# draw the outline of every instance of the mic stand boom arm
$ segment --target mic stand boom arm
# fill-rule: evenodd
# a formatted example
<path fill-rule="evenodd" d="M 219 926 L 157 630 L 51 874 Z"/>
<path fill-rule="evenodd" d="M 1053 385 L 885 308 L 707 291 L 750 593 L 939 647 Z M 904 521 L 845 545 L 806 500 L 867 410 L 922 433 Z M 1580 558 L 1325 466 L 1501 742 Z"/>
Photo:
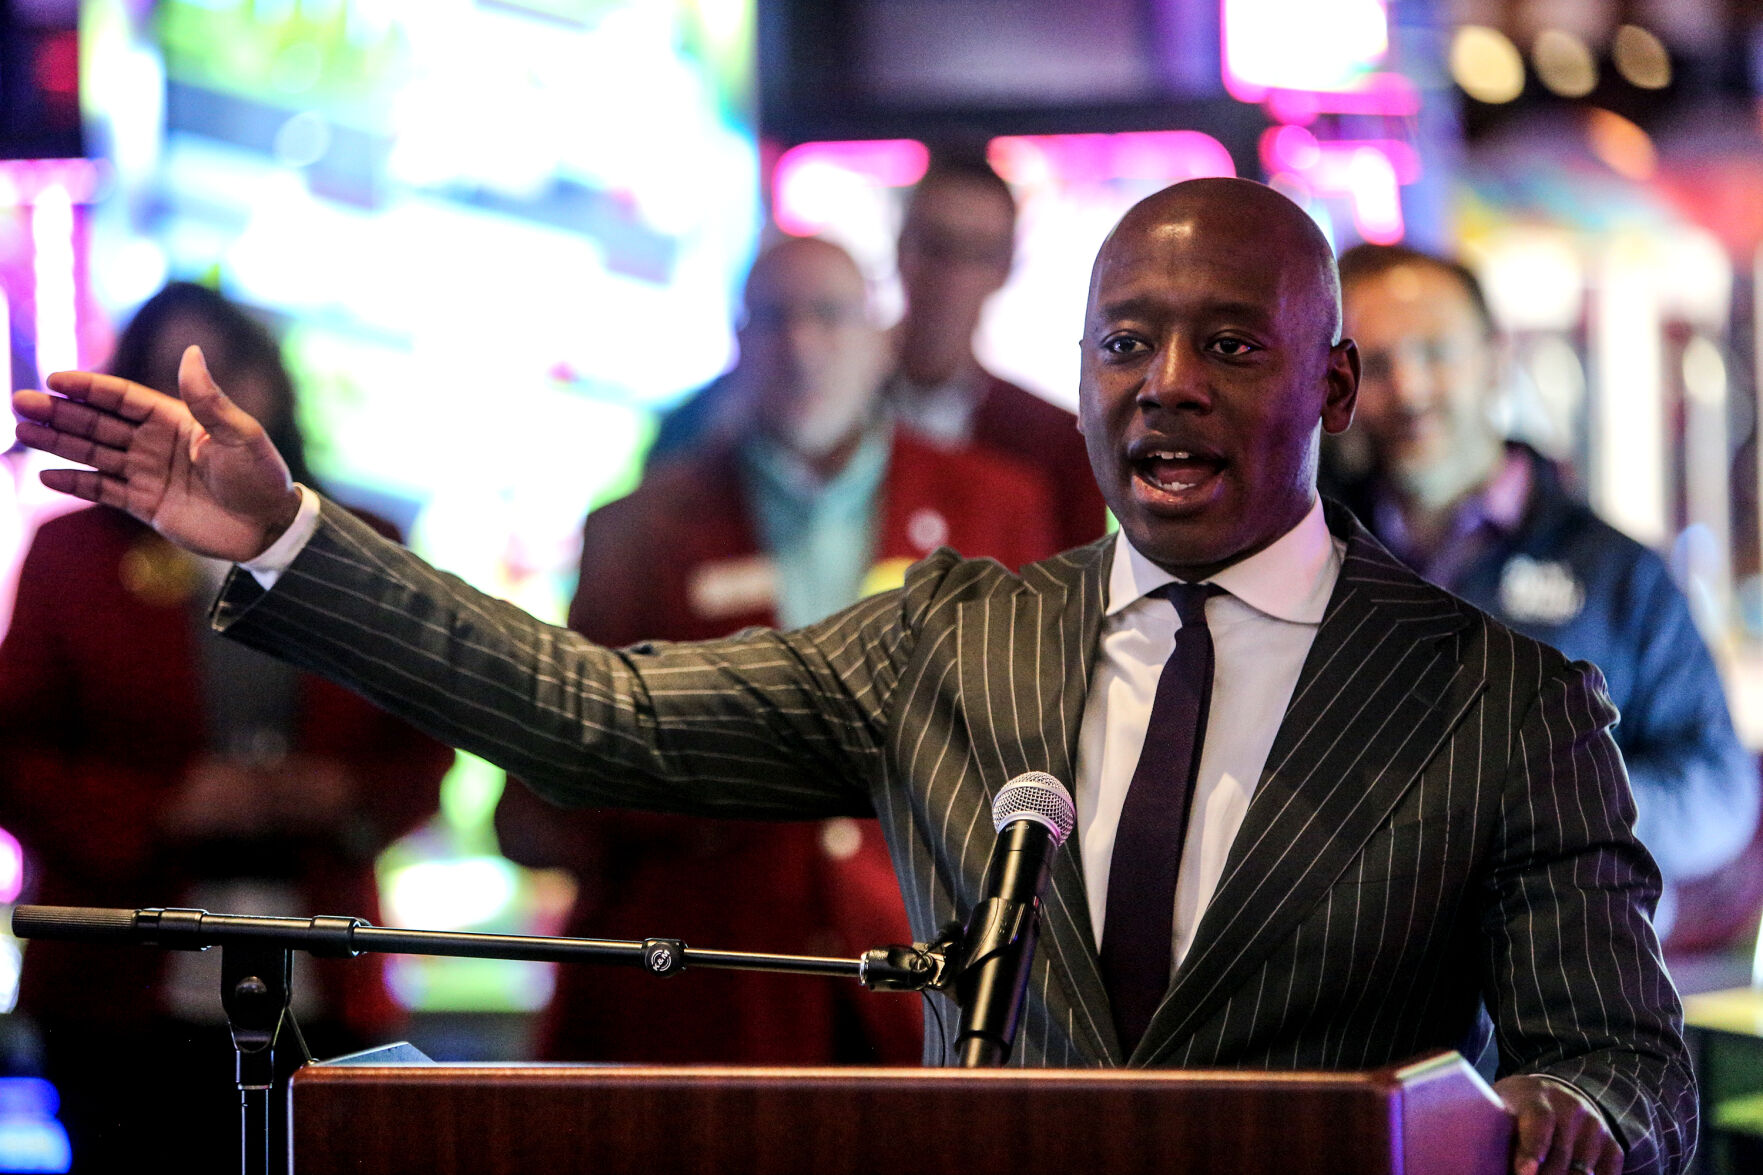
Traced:
<path fill-rule="evenodd" d="M 305 951 L 320 957 L 353 957 L 372 952 L 569 963 L 592 962 L 638 966 L 656 975 L 668 975 L 692 967 L 854 977 L 871 989 L 908 991 L 946 988 L 952 980 L 946 958 L 947 943 L 876 948 L 857 958 L 756 953 L 692 948 L 677 939 L 612 940 L 381 928 L 359 918 L 345 916 L 279 917 L 217 914 L 198 909 L 164 908 L 121 909 L 22 905 L 13 910 L 13 932 L 21 938 L 124 942 L 175 949 L 197 950 L 246 944 Z"/>

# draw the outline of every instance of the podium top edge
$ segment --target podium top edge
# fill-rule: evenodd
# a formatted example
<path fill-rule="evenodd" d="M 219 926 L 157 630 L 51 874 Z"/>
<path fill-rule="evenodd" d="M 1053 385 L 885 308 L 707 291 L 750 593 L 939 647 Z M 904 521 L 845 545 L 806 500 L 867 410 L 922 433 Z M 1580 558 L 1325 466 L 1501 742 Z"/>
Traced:
<path fill-rule="evenodd" d="M 373 1079 L 430 1083 L 470 1080 L 533 1084 L 603 1080 L 661 1085 L 684 1081 L 777 1087 L 835 1084 L 863 1085 L 993 1083 L 1031 1087 L 1090 1085 L 1155 1087 L 1169 1085 L 1222 1087 L 1277 1086 L 1294 1089 L 1361 1089 L 1378 1094 L 1458 1073 L 1481 1081 L 1456 1052 L 1445 1051 L 1379 1069 L 1351 1071 L 1230 1069 L 1079 1069 L 1033 1068 L 972 1069 L 919 1067 L 815 1066 L 760 1067 L 719 1064 L 658 1064 L 523 1062 L 496 1061 L 394 1064 L 351 1063 L 344 1065 L 320 1062 L 297 1069 L 292 1081 L 304 1084 L 359 1081 Z"/>

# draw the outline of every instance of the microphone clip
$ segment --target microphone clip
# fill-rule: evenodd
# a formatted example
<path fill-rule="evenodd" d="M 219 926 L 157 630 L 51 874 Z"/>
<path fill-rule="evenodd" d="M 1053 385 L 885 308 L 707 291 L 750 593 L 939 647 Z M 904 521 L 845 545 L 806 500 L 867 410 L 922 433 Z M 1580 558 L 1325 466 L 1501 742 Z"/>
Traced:
<path fill-rule="evenodd" d="M 658 976 L 667 976 L 679 973 L 686 968 L 686 946 L 680 939 L 651 937 L 641 943 L 641 965 L 652 974 Z"/>
<path fill-rule="evenodd" d="M 935 942 L 874 948 L 865 952 L 860 961 L 859 980 L 870 990 L 893 991 L 943 991 L 952 987 L 959 975 L 964 931 L 962 923 L 955 921 L 943 926 Z"/>

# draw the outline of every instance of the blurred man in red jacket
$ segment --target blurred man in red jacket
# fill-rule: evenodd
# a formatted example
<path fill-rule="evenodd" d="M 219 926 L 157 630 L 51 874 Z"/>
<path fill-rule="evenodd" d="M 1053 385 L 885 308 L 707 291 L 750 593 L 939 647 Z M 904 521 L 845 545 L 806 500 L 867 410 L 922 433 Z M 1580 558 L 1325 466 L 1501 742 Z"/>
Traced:
<path fill-rule="evenodd" d="M 587 520 L 571 627 L 606 645 L 708 638 L 755 625 L 797 627 L 900 580 L 906 566 L 943 544 L 1017 566 L 1059 550 L 1050 489 L 1037 472 L 985 451 L 934 446 L 892 423 L 877 401 L 887 346 L 871 317 L 864 280 L 848 254 L 823 240 L 791 239 L 761 255 L 747 282 L 739 364 L 726 378 L 752 412 L 732 436 L 659 462 L 634 494 L 593 513 Z M 524 864 L 572 868 L 583 885 L 569 932 L 589 937 L 677 937 L 699 947 L 855 956 L 868 947 L 911 940 L 894 873 L 874 821 L 775 824 L 622 813 L 584 814 L 554 810 L 525 788 L 509 787 L 497 815 L 505 853 Z M 562 971 L 541 1047 L 553 1058 L 808 1064 L 837 1061 L 918 1063 L 921 1011 L 912 997 L 869 993 L 825 980 L 718 971 L 689 973 L 666 981 L 625 969 L 570 968 Z"/>

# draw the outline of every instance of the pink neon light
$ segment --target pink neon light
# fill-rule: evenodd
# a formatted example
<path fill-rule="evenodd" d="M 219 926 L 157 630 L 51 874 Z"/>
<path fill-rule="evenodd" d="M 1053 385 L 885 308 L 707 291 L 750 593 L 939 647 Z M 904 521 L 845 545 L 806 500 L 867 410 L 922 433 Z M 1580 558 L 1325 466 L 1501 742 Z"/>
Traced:
<path fill-rule="evenodd" d="M 0 829 L 0 905 L 16 902 L 22 892 L 24 875 L 24 854 L 19 841 L 5 829 Z"/>
<path fill-rule="evenodd" d="M 1305 127 L 1283 126 L 1264 130 L 1260 140 L 1260 157 L 1269 172 L 1288 172 L 1303 176 L 1312 188 L 1338 193 L 1352 189 L 1351 172 L 1355 158 L 1361 151 L 1370 150 L 1383 156 L 1399 184 L 1409 184 L 1418 180 L 1421 170 L 1419 156 L 1413 145 L 1399 140 L 1350 140 L 1319 142 Z"/>
<path fill-rule="evenodd" d="M 1399 242 L 1405 231 L 1398 186 L 1417 180 L 1421 165 L 1412 145 L 1394 140 L 1319 142 L 1302 126 L 1269 127 L 1260 139 L 1260 154 L 1267 171 L 1289 187 L 1324 196 L 1345 196 L 1352 206 L 1355 224 L 1363 239 L 1382 244 Z"/>
<path fill-rule="evenodd" d="M 1014 183 L 1027 183 L 1044 176 L 1055 176 L 1066 182 L 1097 182 L 1122 178 L 1169 183 L 1192 178 L 1236 175 L 1234 163 L 1227 149 L 1217 139 L 1196 130 L 1102 134 L 999 137 L 991 142 L 987 155 L 1002 177 Z"/>
<path fill-rule="evenodd" d="M 822 231 L 839 216 L 843 196 L 853 178 L 888 187 L 904 187 L 915 183 L 925 171 L 930 156 L 924 144 L 910 139 L 819 142 L 801 144 L 785 152 L 779 159 L 773 174 L 774 217 L 782 230 L 793 235 L 808 236 Z"/>
<path fill-rule="evenodd" d="M 1125 179 L 1169 183 L 1191 178 L 1236 175 L 1230 152 L 1215 138 L 1195 130 L 1009 137 L 992 139 L 987 156 L 1002 177 L 1014 184 L 1031 184 L 1047 177 L 1078 183 Z M 918 181 L 928 163 L 928 150 L 916 140 L 809 142 L 792 148 L 779 159 L 773 177 L 773 213 L 778 226 L 789 234 L 806 236 L 822 232 L 846 211 L 852 182 L 902 188 Z"/>
<path fill-rule="evenodd" d="M 98 164 L 89 159 L 42 159 L 38 160 L 0 160 L 0 206 L 26 206 L 34 204 L 44 192 L 57 188 L 57 199 L 64 191 L 73 204 L 88 204 L 94 201 L 106 176 Z"/>
<path fill-rule="evenodd" d="M 1392 244 L 1401 240 L 1405 229 L 1398 189 L 1398 177 L 1388 155 L 1377 148 L 1366 146 L 1353 151 L 1347 164 L 1347 180 L 1352 200 L 1355 225 L 1363 239 L 1375 244 Z"/>
<path fill-rule="evenodd" d="M 1396 73 L 1373 73 L 1351 88 L 1331 91 L 1265 88 L 1252 100 L 1264 102 L 1269 113 L 1280 122 L 1308 124 L 1323 112 L 1398 117 L 1408 117 L 1418 113 L 1420 102 L 1418 90 L 1408 78 Z"/>
<path fill-rule="evenodd" d="M 928 163 L 928 151 L 924 144 L 915 139 L 810 142 L 801 144 L 785 152 L 778 161 L 777 171 L 780 176 L 812 163 L 826 163 L 863 176 L 883 185 L 901 187 L 915 183 L 923 174 Z"/>
<path fill-rule="evenodd" d="M 1301 173 L 1313 168 L 1320 161 L 1322 149 L 1314 135 L 1302 125 L 1287 125 L 1270 128 L 1263 133 L 1260 145 L 1262 158 L 1269 171 L 1289 170 Z"/>

